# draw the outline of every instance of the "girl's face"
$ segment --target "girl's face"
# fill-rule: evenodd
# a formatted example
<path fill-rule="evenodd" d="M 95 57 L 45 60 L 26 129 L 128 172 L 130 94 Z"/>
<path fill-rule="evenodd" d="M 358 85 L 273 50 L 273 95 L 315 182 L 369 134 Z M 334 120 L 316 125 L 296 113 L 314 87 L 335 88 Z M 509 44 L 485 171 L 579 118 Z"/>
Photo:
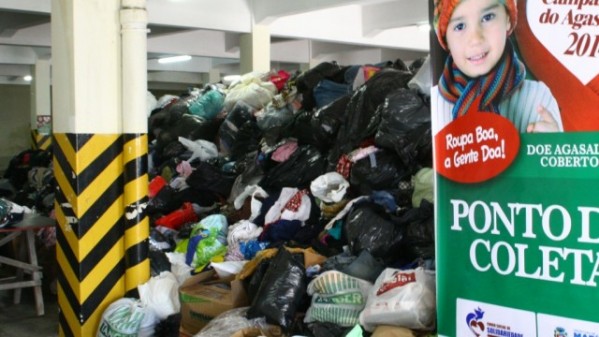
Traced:
<path fill-rule="evenodd" d="M 507 34 L 511 26 L 506 9 L 498 0 L 462 0 L 455 8 L 450 19 L 446 35 L 448 48 L 458 68 L 469 77 L 476 77 L 487 74 L 501 58 L 506 44 Z"/>

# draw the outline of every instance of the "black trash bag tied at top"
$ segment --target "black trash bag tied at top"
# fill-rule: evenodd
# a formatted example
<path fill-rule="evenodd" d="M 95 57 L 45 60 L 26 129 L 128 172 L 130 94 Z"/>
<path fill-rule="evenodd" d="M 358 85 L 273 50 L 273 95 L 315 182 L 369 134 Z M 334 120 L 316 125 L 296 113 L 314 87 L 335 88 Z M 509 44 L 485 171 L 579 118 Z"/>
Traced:
<path fill-rule="evenodd" d="M 301 303 L 306 292 L 307 284 L 307 278 L 302 254 L 292 254 L 284 248 L 280 248 L 276 255 L 273 257 L 264 275 L 263 279 L 251 305 L 247 313 L 248 318 L 254 318 L 265 317 L 267 322 L 273 324 L 277 324 L 285 330 L 290 330 L 294 321 L 297 310 Z"/>

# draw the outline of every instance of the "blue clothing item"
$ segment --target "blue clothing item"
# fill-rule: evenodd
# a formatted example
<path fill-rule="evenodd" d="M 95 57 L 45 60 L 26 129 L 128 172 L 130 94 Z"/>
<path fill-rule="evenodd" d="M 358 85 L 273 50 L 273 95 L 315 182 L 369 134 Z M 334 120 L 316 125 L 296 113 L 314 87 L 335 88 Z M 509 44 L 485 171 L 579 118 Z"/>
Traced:
<path fill-rule="evenodd" d="M 342 235 L 342 231 L 344 222 L 341 218 L 340 220 L 335 221 L 332 228 L 328 230 L 328 234 L 332 236 L 333 238 L 337 240 L 341 240 Z"/>
<path fill-rule="evenodd" d="M 346 95 L 351 94 L 353 90 L 351 84 L 339 83 L 326 79 L 322 79 L 313 90 L 313 95 L 316 103 L 316 107 L 320 108 L 331 103 L 337 99 Z"/>
<path fill-rule="evenodd" d="M 266 227 L 260 236 L 260 240 L 263 241 L 277 242 L 278 241 L 289 241 L 293 239 L 297 233 L 301 229 L 303 221 L 298 220 L 279 220 Z"/>
<path fill-rule="evenodd" d="M 342 272 L 351 276 L 368 281 L 374 283 L 378 277 L 386 267 L 385 263 L 381 259 L 373 257 L 366 249 L 360 252 L 358 257 L 349 264 L 340 270 Z"/>
<path fill-rule="evenodd" d="M 267 248 L 270 243 L 265 241 L 261 242 L 255 239 L 244 242 L 244 241 L 239 242 L 240 251 L 243 255 L 245 260 L 249 260 L 253 259 L 258 252 Z"/>
<path fill-rule="evenodd" d="M 374 191 L 370 197 L 373 202 L 385 208 L 386 212 L 393 214 L 395 214 L 398 208 L 398 206 L 393 195 L 386 191 Z"/>
<path fill-rule="evenodd" d="M 189 240 L 185 257 L 185 261 L 187 265 L 191 266 L 195 255 L 196 249 L 200 241 L 206 237 L 208 236 L 206 235 L 196 235 L 191 237 L 190 236 Z"/>
<path fill-rule="evenodd" d="M 190 113 L 197 116 L 201 117 L 207 120 L 211 120 L 215 118 L 218 113 L 223 109 L 224 105 L 224 100 L 225 96 L 220 92 L 216 90 L 210 90 L 191 102 L 188 108 Z"/>

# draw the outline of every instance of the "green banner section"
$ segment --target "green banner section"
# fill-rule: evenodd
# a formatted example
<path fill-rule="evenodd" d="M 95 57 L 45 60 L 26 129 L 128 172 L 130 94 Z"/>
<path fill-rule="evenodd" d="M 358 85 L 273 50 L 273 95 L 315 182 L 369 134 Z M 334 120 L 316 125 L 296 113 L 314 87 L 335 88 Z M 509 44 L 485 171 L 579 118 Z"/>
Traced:
<path fill-rule="evenodd" d="M 574 318 L 591 322 L 599 322 L 596 306 L 599 301 L 599 211 L 599 133 L 557 133 L 553 134 L 522 134 L 520 152 L 511 167 L 491 180 L 475 184 L 458 184 L 437 175 L 436 188 L 437 243 L 438 295 L 439 336 L 457 336 L 461 324 L 466 321 L 457 308 L 457 303 L 462 299 L 531 312 L 533 318 L 541 315 Z M 538 322 L 532 321 L 530 326 L 536 326 Z"/>
<path fill-rule="evenodd" d="M 522 134 L 520 151 L 513 165 L 503 173 L 501 177 L 517 177 L 557 179 L 554 184 L 559 183 L 559 179 L 567 178 L 578 179 L 599 179 L 599 133 L 593 132 L 581 132 L 579 133 L 556 133 Z"/>

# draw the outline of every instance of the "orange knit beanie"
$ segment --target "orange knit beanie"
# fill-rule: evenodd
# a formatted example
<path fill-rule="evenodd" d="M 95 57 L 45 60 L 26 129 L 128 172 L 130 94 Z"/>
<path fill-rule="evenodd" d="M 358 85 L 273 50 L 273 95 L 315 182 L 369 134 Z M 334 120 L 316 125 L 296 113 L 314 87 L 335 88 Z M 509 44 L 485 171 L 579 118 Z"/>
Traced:
<path fill-rule="evenodd" d="M 434 16 L 433 25 L 440 44 L 446 51 L 447 49 L 445 38 L 448 24 L 454 9 L 463 0 L 434 0 Z M 511 27 L 508 36 L 514 30 L 517 20 L 517 11 L 516 0 L 497 0 L 506 7 L 509 18 L 510 19 Z"/>

